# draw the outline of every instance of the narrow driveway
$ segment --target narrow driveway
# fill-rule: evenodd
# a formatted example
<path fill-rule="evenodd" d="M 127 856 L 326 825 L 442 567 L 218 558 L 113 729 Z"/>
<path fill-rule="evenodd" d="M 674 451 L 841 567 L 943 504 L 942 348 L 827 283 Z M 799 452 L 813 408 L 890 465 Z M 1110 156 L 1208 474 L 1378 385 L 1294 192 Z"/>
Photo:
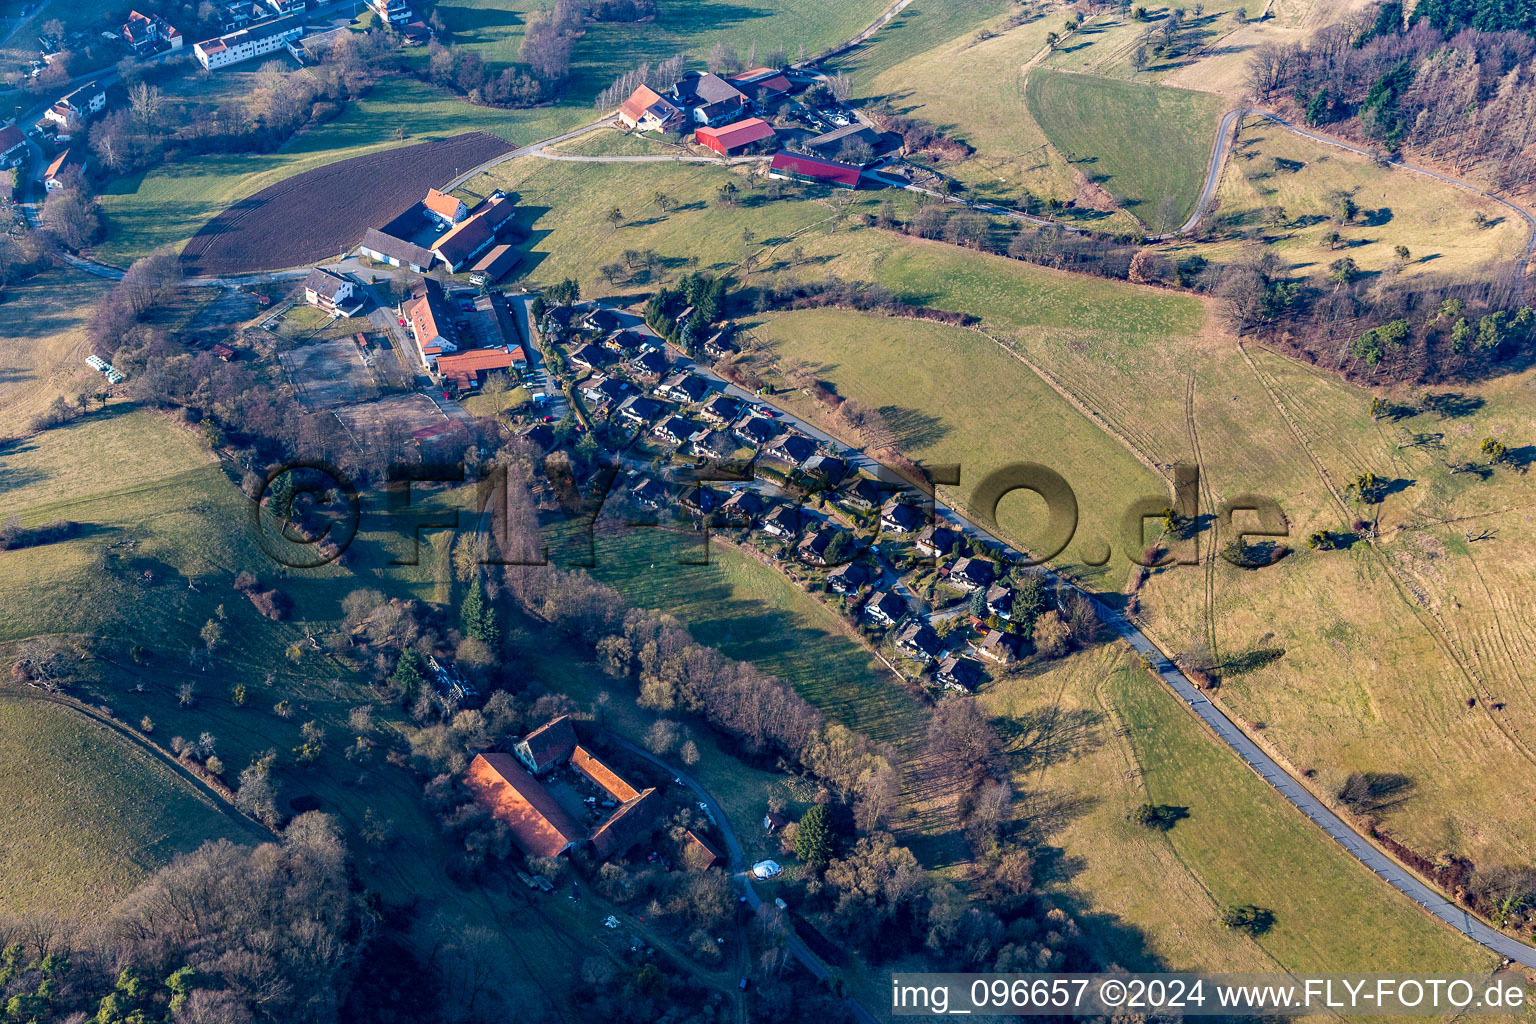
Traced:
<path fill-rule="evenodd" d="M 745 854 L 729 819 L 720 805 L 697 780 L 641 747 L 609 731 L 608 737 L 627 751 L 657 766 L 689 788 L 707 808 L 719 827 L 727 849 L 731 876 L 738 881 L 750 907 L 755 911 L 764 903 L 752 884 L 745 860 Z M 786 948 L 819 980 L 826 981 L 832 978 L 832 973 L 825 963 L 808 948 L 791 927 L 786 930 Z M 878 1024 L 877 1019 L 853 999 L 845 997 L 844 1004 L 861 1024 Z"/>

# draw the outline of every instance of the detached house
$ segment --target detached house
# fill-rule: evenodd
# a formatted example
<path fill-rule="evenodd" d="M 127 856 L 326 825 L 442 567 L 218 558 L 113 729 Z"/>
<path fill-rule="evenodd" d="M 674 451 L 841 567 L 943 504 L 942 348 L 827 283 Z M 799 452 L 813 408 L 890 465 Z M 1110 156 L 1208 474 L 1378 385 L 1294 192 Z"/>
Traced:
<path fill-rule="evenodd" d="M 45 111 L 44 117 L 62 126 L 68 126 L 72 122 L 85 122 L 105 108 L 107 97 L 106 90 L 93 81 L 73 90 L 63 96 Z"/>
<path fill-rule="evenodd" d="M 803 434 L 791 432 L 778 437 L 763 450 L 763 455 L 792 467 L 797 467 L 817 453 L 817 444 Z"/>
<path fill-rule="evenodd" d="M 892 533 L 905 535 L 920 529 L 925 521 L 925 515 L 914 505 L 898 502 L 894 502 L 882 511 L 880 522 L 881 529 Z"/>
<path fill-rule="evenodd" d="M 736 424 L 732 432 L 737 439 L 749 447 L 756 448 L 769 441 L 778 433 L 779 429 L 775 422 L 765 417 L 753 414 L 749 415 Z"/>
<path fill-rule="evenodd" d="M 641 84 L 618 108 L 618 119 L 629 128 L 641 131 L 665 131 L 680 126 L 683 120 L 682 111 L 674 104 L 647 86 Z"/>
<path fill-rule="evenodd" d="M 309 272 L 304 283 L 305 300 L 307 304 L 335 314 L 352 307 L 358 290 L 355 284 L 347 278 L 320 267 L 314 267 Z"/>
<path fill-rule="evenodd" d="M 142 56 L 154 52 L 163 46 L 167 49 L 180 49 L 184 44 L 182 33 L 158 15 L 148 16 L 133 9 L 121 29 L 122 37 L 136 53 Z"/>
<path fill-rule="evenodd" d="M 886 591 L 870 600 L 863 609 L 864 616 L 882 626 L 893 626 L 908 614 L 909 609 L 906 601 L 893 591 Z"/>
<path fill-rule="evenodd" d="M 685 443 L 698 429 L 697 425 L 687 418 L 677 415 L 672 415 L 652 429 L 652 433 L 666 442 L 675 446 Z"/>
<path fill-rule="evenodd" d="M 662 397 L 685 403 L 699 402 L 709 394 L 709 384 L 704 379 L 694 374 L 684 372 L 673 375 L 662 382 L 654 389 L 654 393 Z"/>
<path fill-rule="evenodd" d="M 941 640 L 927 622 L 917 621 L 910 624 L 901 630 L 896 639 L 896 647 L 909 656 L 921 661 L 933 661 L 944 654 Z"/>
<path fill-rule="evenodd" d="M 987 588 L 985 596 L 986 607 L 989 614 L 994 615 L 1004 620 L 1010 620 L 1014 598 L 1013 591 L 998 583 L 993 583 Z"/>
<path fill-rule="evenodd" d="M 761 525 L 762 533 L 782 539 L 791 539 L 798 533 L 800 525 L 799 509 L 794 506 L 781 504 L 772 509 L 763 520 Z"/>
<path fill-rule="evenodd" d="M 968 591 L 974 591 L 989 586 L 995 578 L 995 568 L 992 562 L 985 559 L 969 557 L 961 557 L 951 568 L 948 578 L 950 582 Z"/>
<path fill-rule="evenodd" d="M 639 507 L 654 511 L 660 509 L 669 499 L 667 488 L 661 483 L 653 478 L 647 477 L 639 483 L 632 486 L 630 490 L 630 498 Z"/>
<path fill-rule="evenodd" d="M 830 572 L 827 578 L 828 585 L 834 592 L 845 595 L 857 593 L 861 588 L 871 582 L 871 572 L 862 562 L 849 562 Z"/>
<path fill-rule="evenodd" d="M 938 667 L 936 678 L 945 688 L 963 691 L 968 693 L 973 692 L 983 679 L 983 669 L 979 663 L 969 658 L 955 655 L 950 655 L 945 657 Z"/>
<path fill-rule="evenodd" d="M 884 495 L 877 483 L 868 477 L 860 476 L 845 490 L 842 500 L 845 505 L 864 511 L 871 511 L 881 505 Z"/>
<path fill-rule="evenodd" d="M 764 507 L 763 499 L 753 490 L 740 490 L 733 493 L 720 508 L 720 519 L 731 524 L 745 526 L 762 514 Z"/>
<path fill-rule="evenodd" d="M 738 120 L 745 111 L 749 102 L 745 94 L 722 78 L 711 72 L 688 72 L 674 87 L 673 94 L 676 105 L 692 108 L 692 118 L 695 123 L 710 126 L 722 125 Z"/>
<path fill-rule="evenodd" d="M 444 232 L 467 218 L 469 212 L 463 201 L 430 187 L 421 205 L 428 217 Z"/>
<path fill-rule="evenodd" d="M 919 534 L 915 542 L 916 549 L 925 556 L 932 558 L 946 558 L 956 547 L 960 538 L 957 532 L 948 528 L 931 524 L 925 527 Z"/>

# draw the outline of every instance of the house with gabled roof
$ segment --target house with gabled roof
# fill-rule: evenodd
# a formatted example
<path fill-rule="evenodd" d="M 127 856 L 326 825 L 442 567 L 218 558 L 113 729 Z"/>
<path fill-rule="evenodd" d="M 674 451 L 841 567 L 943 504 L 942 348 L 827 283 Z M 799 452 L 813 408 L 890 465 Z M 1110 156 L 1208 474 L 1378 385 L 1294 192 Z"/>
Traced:
<path fill-rule="evenodd" d="M 469 210 L 462 200 L 430 187 L 421 203 L 422 208 L 441 231 L 445 231 L 466 219 Z"/>
<path fill-rule="evenodd" d="M 754 491 L 747 488 L 733 492 L 720 508 L 718 518 L 725 522 L 741 526 L 748 525 L 762 513 L 765 507 L 763 499 Z"/>
<path fill-rule="evenodd" d="M 772 126 L 760 118 L 753 117 L 730 123 L 720 127 L 702 126 L 695 131 L 695 142 L 724 156 L 732 156 L 751 151 L 771 150 L 776 144 L 776 134 Z"/>
<path fill-rule="evenodd" d="M 348 278 L 319 266 L 310 269 L 303 285 L 306 303 L 334 314 L 360 305 L 357 286 Z"/>
<path fill-rule="evenodd" d="M 770 441 L 778 434 L 780 429 L 776 422 L 754 413 L 749 413 L 733 427 L 732 432 L 737 439 L 748 446 L 756 448 Z"/>
<path fill-rule="evenodd" d="M 848 562 L 828 573 L 827 582 L 830 589 L 839 594 L 854 594 L 872 581 L 872 572 L 863 562 Z"/>
<path fill-rule="evenodd" d="M 666 372 L 670 364 L 665 354 L 655 349 L 648 349 L 629 361 L 629 365 L 637 377 L 643 380 L 652 380 L 659 379 L 662 374 Z"/>
<path fill-rule="evenodd" d="M 692 120 L 696 123 L 710 126 L 724 124 L 738 119 L 745 111 L 749 102 L 745 94 L 721 77 L 710 72 L 690 71 L 673 88 L 674 104 L 692 109 Z"/>
<path fill-rule="evenodd" d="M 761 529 L 763 533 L 783 539 L 793 538 L 798 532 L 800 527 L 800 513 L 798 507 L 787 504 L 781 504 L 774 507 L 762 520 Z"/>
<path fill-rule="evenodd" d="M 494 817 L 508 827 L 515 843 L 527 857 L 557 857 L 585 839 L 586 833 L 559 805 L 544 787 L 513 757 L 504 753 L 488 752 L 476 755 L 471 764 L 465 782 L 474 799 Z"/>
<path fill-rule="evenodd" d="M 882 530 L 903 535 L 911 533 L 921 528 L 926 519 L 922 512 L 914 505 L 897 501 L 886 506 L 881 513 L 880 524 Z"/>
<path fill-rule="evenodd" d="M 946 656 L 941 662 L 936 673 L 937 680 L 947 689 L 958 690 L 969 693 L 974 691 L 984 679 L 984 672 L 981 665 L 973 659 L 952 654 Z"/>
<path fill-rule="evenodd" d="M 884 500 L 885 494 L 874 480 L 865 476 L 859 476 L 843 490 L 841 499 L 844 504 L 863 511 L 871 511 L 879 507 Z"/>
<path fill-rule="evenodd" d="M 370 227 L 366 231 L 359 248 L 360 254 L 381 263 L 396 267 L 404 267 L 415 273 L 425 273 L 434 260 L 431 250 L 388 233 L 384 230 Z"/>
<path fill-rule="evenodd" d="M 909 611 L 908 603 L 893 591 L 886 591 L 867 601 L 863 611 L 864 616 L 881 625 L 889 627 L 894 625 L 906 617 Z"/>
<path fill-rule="evenodd" d="M 682 110 L 647 85 L 639 85 L 618 108 L 618 119 L 628 127 L 641 131 L 666 131 L 680 125 L 683 120 Z"/>
<path fill-rule="evenodd" d="M 618 410 L 618 415 L 623 419 L 635 425 L 640 426 L 650 423 L 669 412 L 669 406 L 641 394 L 624 399 Z"/>
<path fill-rule="evenodd" d="M 707 839 L 691 829 L 686 829 L 682 840 L 684 852 L 683 856 L 685 864 L 694 870 L 705 871 L 716 865 L 724 862 L 724 857 Z"/>
<path fill-rule="evenodd" d="M 494 193 L 434 242 L 431 249 L 432 253 L 445 264 L 451 273 L 455 273 L 487 250 L 496 242 L 498 231 L 515 215 L 515 204 L 505 196 Z"/>
<path fill-rule="evenodd" d="M 630 497 L 633 502 L 640 507 L 652 510 L 658 510 L 669 501 L 669 496 L 666 486 L 654 478 L 648 477 L 630 487 Z"/>
<path fill-rule="evenodd" d="M 943 655 L 943 644 L 937 634 L 927 622 L 919 620 L 911 623 L 901 630 L 895 641 L 897 648 L 907 655 L 921 661 L 932 661 Z"/>
<path fill-rule="evenodd" d="M 987 559 L 971 557 L 962 557 L 956 561 L 950 570 L 948 577 L 950 582 L 963 588 L 968 591 L 972 591 L 984 588 L 990 585 L 996 576 L 996 569 L 993 563 Z"/>
<path fill-rule="evenodd" d="M 921 553 L 930 558 L 946 558 L 956 547 L 961 539 L 957 531 L 935 524 L 929 524 L 919 533 L 915 541 L 915 547 Z"/>
<path fill-rule="evenodd" d="M 676 373 L 660 383 L 653 389 L 653 393 L 661 397 L 684 403 L 692 403 L 699 402 L 709 394 L 709 383 L 700 376 L 685 371 Z"/>
<path fill-rule="evenodd" d="M 790 431 L 776 438 L 763 449 L 762 455 L 792 467 L 798 467 L 817 453 L 818 445 L 808 437 L 797 432 Z"/>
<path fill-rule="evenodd" d="M 568 715 L 562 715 L 531 732 L 514 746 L 514 755 L 536 775 L 545 774 L 559 764 L 569 759 L 578 742 L 572 721 Z"/>
<path fill-rule="evenodd" d="M 441 284 L 429 278 L 416 280 L 412 286 L 410 296 L 403 308 L 408 328 L 416 344 L 423 369 L 433 370 L 439 355 L 459 351 L 459 338 Z"/>
<path fill-rule="evenodd" d="M 700 428 L 688 418 L 674 414 L 652 428 L 652 434 L 673 445 L 680 445 L 686 442 Z"/>
<path fill-rule="evenodd" d="M 740 404 L 735 398 L 722 394 L 714 397 L 704 404 L 699 413 L 701 418 L 718 426 L 723 426 L 735 420 L 740 412 Z"/>

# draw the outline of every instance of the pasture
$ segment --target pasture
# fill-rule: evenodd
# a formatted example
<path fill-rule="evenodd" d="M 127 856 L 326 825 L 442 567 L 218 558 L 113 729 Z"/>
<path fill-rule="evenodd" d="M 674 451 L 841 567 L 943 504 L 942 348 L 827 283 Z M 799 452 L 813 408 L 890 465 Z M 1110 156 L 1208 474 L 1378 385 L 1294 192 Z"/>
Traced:
<path fill-rule="evenodd" d="M 261 838 L 258 831 L 142 748 L 70 708 L 46 702 L 37 691 L 23 689 L 18 692 L 0 691 L 0 758 L 8 768 L 0 776 L 0 801 L 6 809 L 0 829 L 0 904 L 9 913 L 97 913 L 108 908 L 156 868 L 207 840 L 226 838 L 245 843 Z"/>
<path fill-rule="evenodd" d="M 1026 105 L 1055 150 L 1102 188 L 1124 201 L 1126 208 L 1155 233 L 1174 229 L 1188 216 L 1204 180 L 1222 108 L 1219 98 L 1195 91 L 1129 83 L 1085 75 L 1037 70 L 1030 73 L 1024 88 Z"/>
<path fill-rule="evenodd" d="M 1373 970 L 1482 972 L 1493 967 L 1492 957 L 1438 923 L 1351 858 L 1239 762 L 1117 643 L 1002 678 L 980 696 L 1007 744 L 1014 782 L 1021 794 L 1016 823 L 1051 852 L 1037 860 L 1050 888 L 1090 924 L 1085 934 L 1103 959 L 1133 970 L 1285 971 Z M 1274 911 L 1275 927 L 1259 937 L 1227 929 L 1217 919 L 1221 906 L 1249 902 Z M 1139 825 L 1129 815 L 1144 802 L 1181 808 L 1183 816 L 1166 833 Z"/>
<path fill-rule="evenodd" d="M 1295 271 L 1319 282 L 1327 278 L 1330 263 L 1348 256 L 1363 273 L 1468 277 L 1484 273 L 1507 274 L 1510 262 L 1523 257 L 1528 231 L 1526 223 L 1505 207 L 1470 192 L 1410 171 L 1383 166 L 1366 157 L 1309 140 L 1263 118 L 1246 118 L 1222 177 L 1218 209 L 1205 227 L 1261 238 Z M 1232 258 L 1241 242 L 1199 246 L 1199 251 L 1216 261 Z M 1336 212 L 1341 195 L 1360 208 L 1357 216 L 1342 221 Z M 1401 244 L 1409 249 L 1408 260 L 1400 260 L 1394 249 Z M 1477 227 L 1472 218 L 1480 213 L 1489 226 Z"/>
<path fill-rule="evenodd" d="M 84 330 L 93 301 L 109 287 L 102 278 L 61 267 L 7 285 L 0 295 L 0 436 L 20 434 L 58 396 L 74 401 L 81 392 L 93 393 L 106 387 L 106 379 L 83 362 L 89 352 Z"/>

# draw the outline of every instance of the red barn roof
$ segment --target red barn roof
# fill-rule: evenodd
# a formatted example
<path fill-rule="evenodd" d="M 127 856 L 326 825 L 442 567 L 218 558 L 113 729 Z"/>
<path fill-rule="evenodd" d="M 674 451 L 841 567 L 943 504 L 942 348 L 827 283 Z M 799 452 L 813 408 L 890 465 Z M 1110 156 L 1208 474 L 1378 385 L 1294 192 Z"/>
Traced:
<path fill-rule="evenodd" d="M 786 173 L 799 177 L 827 181 L 852 188 L 857 187 L 861 174 L 859 167 L 828 160 L 781 152 L 775 155 L 770 165 L 770 170 Z"/>
<path fill-rule="evenodd" d="M 511 756 L 503 753 L 488 753 L 475 756 L 465 782 L 476 800 L 496 818 L 508 826 L 517 845 L 529 856 L 555 857 L 583 838 L 583 832 L 558 805 L 550 794 Z"/>
<path fill-rule="evenodd" d="M 724 153 L 773 137 L 776 133 L 770 124 L 760 118 L 753 117 L 718 128 L 702 127 L 695 132 L 697 142 L 719 152 Z"/>

